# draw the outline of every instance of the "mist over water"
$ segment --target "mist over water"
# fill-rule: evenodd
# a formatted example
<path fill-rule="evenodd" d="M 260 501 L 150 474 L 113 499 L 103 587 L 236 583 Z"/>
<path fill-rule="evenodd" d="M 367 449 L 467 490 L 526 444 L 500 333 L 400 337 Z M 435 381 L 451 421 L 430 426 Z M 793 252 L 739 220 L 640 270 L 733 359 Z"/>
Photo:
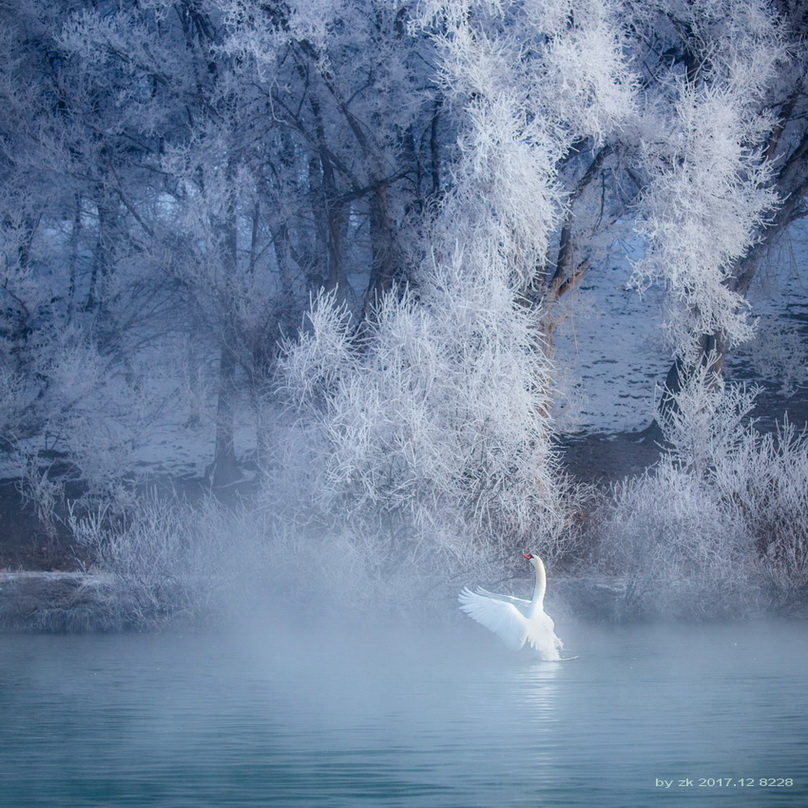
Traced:
<path fill-rule="evenodd" d="M 219 806 L 282 805 L 481 806 L 707 804 L 742 806 L 803 805 L 808 797 L 808 646 L 805 626 L 797 623 L 719 624 L 689 627 L 564 625 L 568 653 L 579 657 L 561 663 L 541 662 L 527 654 L 511 654 L 471 621 L 436 627 L 283 621 L 214 634 L 170 633 L 162 635 L 0 636 L 0 806 L 88 806 L 92 805 Z M 762 778 L 781 778 L 791 786 L 760 785 Z"/>

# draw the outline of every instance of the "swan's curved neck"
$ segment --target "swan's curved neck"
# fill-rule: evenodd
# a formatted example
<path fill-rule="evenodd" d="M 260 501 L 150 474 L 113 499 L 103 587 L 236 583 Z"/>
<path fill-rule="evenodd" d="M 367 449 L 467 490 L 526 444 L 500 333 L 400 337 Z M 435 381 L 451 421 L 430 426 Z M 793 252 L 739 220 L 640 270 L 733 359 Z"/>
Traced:
<path fill-rule="evenodd" d="M 531 605 L 532 609 L 539 609 L 543 608 L 543 602 L 546 590 L 546 574 L 544 564 L 540 558 L 534 556 L 536 579 L 534 593 Z"/>

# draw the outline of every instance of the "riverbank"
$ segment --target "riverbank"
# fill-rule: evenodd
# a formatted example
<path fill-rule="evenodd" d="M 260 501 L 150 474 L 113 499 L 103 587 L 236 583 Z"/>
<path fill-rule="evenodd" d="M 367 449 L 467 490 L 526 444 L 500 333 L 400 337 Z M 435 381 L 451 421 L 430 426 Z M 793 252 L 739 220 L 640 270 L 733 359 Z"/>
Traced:
<path fill-rule="evenodd" d="M 38 520 L 34 505 L 22 495 L 20 480 L 0 480 L 0 572 L 49 572 L 80 573 L 94 562 L 75 541 L 68 528 L 66 508 L 57 505 L 51 524 L 47 527 Z M 562 466 L 576 481 L 606 487 L 626 477 L 642 473 L 659 459 L 659 446 L 645 433 L 603 433 L 597 434 L 575 435 L 564 439 L 560 447 Z M 206 489 L 205 481 L 198 478 L 161 478 L 152 481 L 157 486 L 191 499 L 200 498 Z"/>
<path fill-rule="evenodd" d="M 179 582 L 173 574 L 164 575 L 155 569 L 151 554 L 143 557 L 143 568 L 131 580 L 96 571 L 96 560 L 76 541 L 67 526 L 67 514 L 57 512 L 47 529 L 37 519 L 32 505 L 22 496 L 17 480 L 0 481 L 0 631 L 82 632 L 91 631 L 149 630 L 165 624 L 184 611 L 191 615 L 199 613 L 199 601 L 208 597 L 209 581 L 200 586 Z M 563 468 L 576 482 L 606 491 L 622 480 L 641 475 L 659 461 L 660 447 L 648 433 L 581 434 L 567 438 L 560 448 Z M 592 575 L 572 558 L 554 568 L 548 603 L 556 613 L 572 619 L 618 622 L 643 618 L 632 603 L 631 584 L 615 575 Z M 194 501 L 204 495 L 204 481 L 190 478 L 172 479 L 151 480 L 150 487 L 165 488 L 173 494 Z M 778 597 L 762 591 L 760 600 L 770 605 L 761 611 L 805 617 L 808 593 L 778 604 Z M 273 584 L 260 584 L 266 592 L 273 591 L 286 580 L 282 575 Z M 441 595 L 434 593 L 439 603 L 452 601 L 451 591 Z M 585 520 L 597 519 L 597 508 L 582 515 Z M 254 492 L 245 490 L 241 493 L 247 503 Z M 595 536 L 598 525 L 592 533 L 586 525 L 584 535 Z M 749 613 L 755 613 L 757 608 L 750 599 Z M 598 568 L 612 572 L 608 563 Z"/>
<path fill-rule="evenodd" d="M 108 607 L 113 593 L 114 577 L 101 573 L 38 571 L 19 571 L 15 572 L 0 572 L 0 631 L 28 631 L 70 633 L 93 631 L 111 631 L 126 628 Z"/>
<path fill-rule="evenodd" d="M 23 571 L 19 572 L 0 572 L 0 632 L 81 633 L 135 630 L 139 629 L 137 610 L 121 609 L 120 583 L 115 576 L 106 573 Z M 619 601 L 626 588 L 625 582 L 608 578 L 560 576 L 554 580 L 552 597 L 548 599 L 568 618 L 601 622 L 614 622 L 619 614 Z"/>

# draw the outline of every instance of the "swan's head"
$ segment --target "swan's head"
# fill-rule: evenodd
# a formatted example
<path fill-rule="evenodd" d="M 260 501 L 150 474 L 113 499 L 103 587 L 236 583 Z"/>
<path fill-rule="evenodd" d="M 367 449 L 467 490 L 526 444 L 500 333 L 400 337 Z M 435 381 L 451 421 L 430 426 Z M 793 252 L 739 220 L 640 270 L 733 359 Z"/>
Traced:
<path fill-rule="evenodd" d="M 530 554 L 522 553 L 523 557 L 530 562 L 531 566 L 538 569 L 543 569 L 543 563 L 540 557 L 534 554 Z"/>

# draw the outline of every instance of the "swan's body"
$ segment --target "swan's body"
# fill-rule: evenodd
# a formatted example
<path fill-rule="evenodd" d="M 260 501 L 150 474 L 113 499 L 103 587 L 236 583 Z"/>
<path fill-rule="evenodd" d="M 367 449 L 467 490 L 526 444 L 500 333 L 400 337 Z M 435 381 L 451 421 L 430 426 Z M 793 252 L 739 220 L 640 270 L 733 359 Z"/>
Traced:
<path fill-rule="evenodd" d="M 560 660 L 559 651 L 564 645 L 555 634 L 553 621 L 544 611 L 543 605 L 546 588 L 546 572 L 542 561 L 538 556 L 525 554 L 525 558 L 529 560 L 536 573 L 536 583 L 533 597 L 531 601 L 511 596 L 491 593 L 479 586 L 475 592 L 465 587 L 459 595 L 460 608 L 473 619 L 499 636 L 510 649 L 519 650 L 527 643 L 541 654 L 545 660 Z"/>

